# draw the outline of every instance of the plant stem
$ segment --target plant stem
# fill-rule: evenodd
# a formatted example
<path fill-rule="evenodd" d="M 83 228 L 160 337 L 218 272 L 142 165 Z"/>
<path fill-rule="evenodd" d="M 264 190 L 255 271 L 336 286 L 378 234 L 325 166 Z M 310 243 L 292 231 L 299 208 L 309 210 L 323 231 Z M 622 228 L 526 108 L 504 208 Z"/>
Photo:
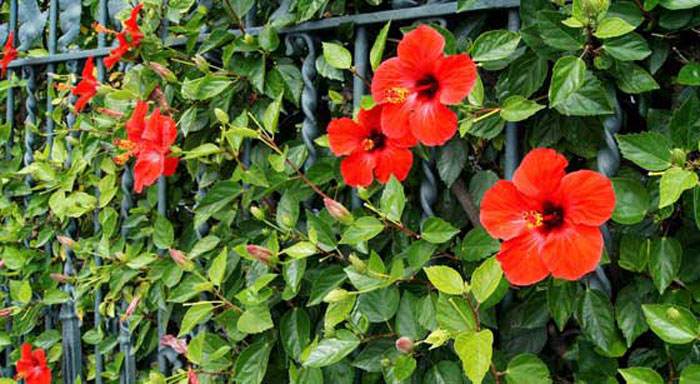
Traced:
<path fill-rule="evenodd" d="M 480 227 L 479 212 L 478 207 L 476 206 L 472 197 L 465 186 L 465 184 L 461 178 L 457 178 L 452 185 L 451 190 L 459 202 L 463 209 L 467 215 L 469 220 L 475 228 Z"/>

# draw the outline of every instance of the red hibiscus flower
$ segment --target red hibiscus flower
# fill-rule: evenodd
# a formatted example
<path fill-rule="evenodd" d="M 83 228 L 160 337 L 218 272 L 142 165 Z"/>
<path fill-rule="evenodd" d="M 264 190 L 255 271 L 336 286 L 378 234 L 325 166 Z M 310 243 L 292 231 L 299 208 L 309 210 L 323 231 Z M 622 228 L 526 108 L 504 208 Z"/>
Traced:
<path fill-rule="evenodd" d="M 161 175 L 169 176 L 175 173 L 178 163 L 178 158 L 168 156 L 177 136 L 176 122 L 170 117 L 162 115 L 159 108 L 156 108 L 148 119 L 145 118 L 148 111 L 148 103 L 139 100 L 130 119 L 126 124 L 128 140 L 117 140 L 117 146 L 128 151 L 114 159 L 119 163 L 124 163 L 130 156 L 136 156 L 136 162 L 134 166 L 135 183 L 134 190 L 138 193 L 142 192 L 144 186 L 152 185 Z"/>
<path fill-rule="evenodd" d="M 143 3 L 140 3 L 131 10 L 130 17 L 124 21 L 124 28 L 120 33 L 107 28 L 99 24 L 95 26 L 96 31 L 102 33 L 108 33 L 116 35 L 118 46 L 112 49 L 109 54 L 104 60 L 105 68 L 110 69 L 132 48 L 139 46 L 144 36 L 137 22 L 138 16 L 143 7 Z"/>
<path fill-rule="evenodd" d="M 16 364 L 17 375 L 16 379 L 18 380 L 22 379 L 27 384 L 50 384 L 52 380 L 51 372 L 46 363 L 46 359 L 44 350 L 40 348 L 32 351 L 32 346 L 27 343 L 22 345 L 21 357 Z"/>
<path fill-rule="evenodd" d="M 2 77 L 5 77 L 9 64 L 15 59 L 16 59 L 18 54 L 16 48 L 14 48 L 14 32 L 9 32 L 5 45 L 2 52 L 4 56 L 0 62 Z"/>
<path fill-rule="evenodd" d="M 416 144 L 416 140 L 407 130 L 402 137 L 387 137 L 381 130 L 381 119 L 383 107 L 379 105 L 369 110 L 361 109 L 358 115 L 358 123 L 348 118 L 333 119 L 330 123 L 327 130 L 331 150 L 337 156 L 348 156 L 341 162 L 341 172 L 346 183 L 352 186 L 369 186 L 373 180 L 373 174 L 379 182 L 386 183 L 392 174 L 399 180 L 405 179 L 411 169 L 413 157 L 409 148 Z"/>
<path fill-rule="evenodd" d="M 500 180 L 486 192 L 482 201 L 480 219 L 482 224 L 491 236 L 504 240 L 497 257 L 508 281 L 516 285 L 534 284 L 550 275 L 561 279 L 576 280 L 595 269 L 602 255 L 603 240 L 599 227 L 611 217 L 615 203 L 615 195 L 610 180 L 601 174 L 590 170 L 583 170 L 570 173 L 565 172 L 568 162 L 562 155 L 552 149 L 538 148 L 527 154 L 514 174 L 512 181 Z"/>
<path fill-rule="evenodd" d="M 94 65 L 93 58 L 89 57 L 86 61 L 82 73 L 82 79 L 76 86 L 71 89 L 71 93 L 79 97 L 75 103 L 75 108 L 76 112 L 81 112 L 82 110 L 94 96 L 97 92 L 97 88 L 99 83 L 94 76 Z"/>
<path fill-rule="evenodd" d="M 391 137 L 401 137 L 409 130 L 421 143 L 431 146 L 445 144 L 457 131 L 457 115 L 445 105 L 459 104 L 469 93 L 473 87 L 477 75 L 476 66 L 467 54 L 444 56 L 445 39 L 442 35 L 428 26 L 422 25 L 406 34 L 398 46 L 398 57 L 392 58 L 382 63 L 377 69 L 372 82 L 371 92 L 375 102 L 385 105 L 382 115 L 382 127 L 385 134 Z"/>

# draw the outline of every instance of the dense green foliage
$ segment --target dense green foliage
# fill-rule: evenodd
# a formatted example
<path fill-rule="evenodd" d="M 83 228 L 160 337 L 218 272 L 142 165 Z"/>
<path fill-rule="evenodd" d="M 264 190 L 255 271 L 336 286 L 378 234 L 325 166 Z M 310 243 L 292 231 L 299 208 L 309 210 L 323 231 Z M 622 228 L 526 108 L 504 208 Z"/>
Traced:
<path fill-rule="evenodd" d="M 263 27 L 258 35 L 249 35 L 241 22 L 254 0 L 214 1 L 210 10 L 189 0 L 172 0 L 164 13 L 159 0 L 146 0 L 140 23 L 147 36 L 127 67 L 111 71 L 93 102 L 69 130 L 70 96 L 66 86 L 51 90 L 56 135 L 50 148 L 43 137 L 45 103 L 39 103 L 38 124 L 30 125 L 17 113 L 12 146 L 6 147 L 0 167 L 0 257 L 4 263 L 0 273 L 8 289 L 0 297 L 12 314 L 1 318 L 0 346 L 10 348 L 16 360 L 21 339 L 46 349 L 56 378 L 60 377 L 62 353 L 60 328 L 44 330 L 44 317 L 70 298 L 62 286 L 73 284 L 81 326 L 85 379 L 95 380 L 95 349 L 105 355 L 105 380 L 116 383 L 125 358 L 118 345 L 117 319 L 128 320 L 139 379 L 164 384 L 155 359 L 158 348 L 157 313 L 160 308 L 169 334 L 187 341 L 187 350 L 173 376 L 183 381 L 190 366 L 202 382 L 338 384 L 367 383 L 570 383 L 700 383 L 700 304 L 700 187 L 698 183 L 700 124 L 700 0 L 627 0 L 521 1 L 519 32 L 506 30 L 507 10 L 449 15 L 438 29 L 447 39 L 446 53 L 468 52 L 479 65 L 480 82 L 459 111 L 460 134 L 441 148 L 417 147 L 410 178 L 356 191 L 361 204 L 341 220 L 324 206 L 323 196 L 352 207 L 352 193 L 339 174 L 339 159 L 329 153 L 324 128 L 331 117 L 352 116 L 353 30 L 351 24 L 318 33 L 315 83 L 306 90 L 300 67 L 307 52 L 303 41 L 277 33 L 281 27 L 317 18 L 389 9 L 389 0 L 295 0 L 289 11 L 275 14 L 276 2 L 259 1 L 255 18 Z M 485 190 L 503 175 L 505 123 L 517 121 L 520 152 L 541 146 L 556 148 L 568 157 L 573 169 L 596 168 L 603 150 L 619 147 L 622 159 L 612 178 L 617 198 L 601 275 L 570 283 L 550 278 L 532 287 L 509 287 L 496 260 L 499 245 L 463 209 L 465 201 L 477 207 Z M 125 167 L 114 164 L 114 138 L 124 137 L 124 125 L 137 99 L 149 99 L 171 111 L 180 131 L 174 153 L 182 158 L 176 175 L 167 178 L 167 214 L 157 213 L 158 186 L 137 194 L 120 183 Z M 412 21 L 370 26 L 370 68 L 393 55 L 402 32 L 414 25 Z M 302 138 L 302 93 L 316 90 L 319 96 L 317 109 L 311 112 L 319 128 L 314 162 Z M 421 208 L 422 158 L 433 164 L 438 186 L 435 216 L 425 218 Z M 19 112 L 27 83 L 16 78 L 0 82 L 2 99 L 15 86 Z M 163 17 L 169 21 L 168 36 L 185 38 L 183 45 L 165 49 L 158 32 Z M 34 162 L 23 164 L 23 134 L 35 134 Z M 94 48 L 96 32 L 83 28 L 77 45 Z M 84 1 L 83 27 L 91 25 L 97 1 Z M 62 275 L 67 252 L 74 252 L 75 276 Z M 99 312 L 107 322 L 94 327 L 97 291 L 103 292 Z M 55 82 L 69 83 L 69 68 L 60 63 Z M 403 335 L 416 345 L 401 353 L 394 344 Z M 11 123 L 0 126 L 0 143 L 9 143 Z M 130 196 L 134 202 L 126 217 L 120 214 L 120 205 Z M 39 38 L 27 55 L 42 55 L 45 48 Z M 180 250 L 188 259 L 178 264 L 168 253 Z M 477 1 L 461 0 L 458 5 L 467 12 Z M 606 136 L 615 121 L 622 122 L 615 136 Z M 137 304 L 132 315 L 123 317 L 128 303 Z M 211 33 L 199 43 L 196 39 L 204 29 Z M 56 238 L 71 233 L 72 242 Z"/>

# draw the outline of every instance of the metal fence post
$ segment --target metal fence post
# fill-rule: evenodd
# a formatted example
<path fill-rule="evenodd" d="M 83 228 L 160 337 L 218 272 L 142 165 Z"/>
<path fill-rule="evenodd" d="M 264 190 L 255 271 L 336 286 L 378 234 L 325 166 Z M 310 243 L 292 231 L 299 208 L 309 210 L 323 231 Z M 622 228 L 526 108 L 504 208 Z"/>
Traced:
<path fill-rule="evenodd" d="M 519 164 L 518 143 L 518 130 L 517 123 L 513 122 L 507 122 L 505 132 L 505 158 L 504 171 L 506 179 L 511 179 L 515 170 Z M 512 9 L 508 11 L 508 30 L 513 31 L 518 31 L 520 22 L 519 18 L 518 9 Z"/>

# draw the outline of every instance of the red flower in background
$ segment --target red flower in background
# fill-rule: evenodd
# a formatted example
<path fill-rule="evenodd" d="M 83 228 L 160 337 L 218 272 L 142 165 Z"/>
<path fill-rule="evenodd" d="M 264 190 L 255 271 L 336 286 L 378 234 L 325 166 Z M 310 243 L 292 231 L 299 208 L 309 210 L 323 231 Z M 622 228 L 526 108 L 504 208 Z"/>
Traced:
<path fill-rule="evenodd" d="M 124 21 L 124 27 L 121 32 L 116 32 L 98 24 L 96 26 L 97 32 L 115 34 L 118 42 L 118 46 L 112 49 L 109 55 L 104 59 L 104 63 L 107 69 L 111 69 L 130 49 L 139 46 L 144 36 L 137 22 L 138 16 L 143 7 L 142 2 L 133 8 L 130 13 L 130 17 Z"/>
<path fill-rule="evenodd" d="M 341 172 L 346 183 L 355 187 L 361 186 L 365 187 L 370 185 L 375 177 L 379 182 L 386 183 L 392 174 L 399 180 L 405 180 L 411 168 L 413 157 L 410 148 L 416 144 L 416 140 L 408 130 L 402 137 L 386 137 L 381 128 L 382 106 L 376 106 L 369 110 L 361 109 L 358 115 L 358 122 L 348 118 L 333 119 L 327 129 L 331 151 L 337 156 L 348 156 L 341 162 Z"/>
<path fill-rule="evenodd" d="M 566 174 L 567 159 L 553 149 L 539 148 L 528 153 L 514 174 L 512 182 L 503 180 L 499 181 L 485 193 L 481 206 L 480 222 L 491 236 L 504 240 L 497 258 L 508 280 L 514 285 L 526 285 L 536 283 L 551 274 L 558 279 L 576 280 L 595 269 L 602 255 L 603 240 L 599 227 L 610 218 L 615 206 L 615 195 L 610 180 L 601 174 L 590 170 L 583 170 Z"/>
<path fill-rule="evenodd" d="M 5 77 L 9 64 L 15 59 L 17 58 L 18 54 L 16 49 L 14 46 L 14 32 L 9 32 L 7 39 L 2 52 L 3 53 L 3 57 L 0 63 L 2 73 L 2 77 Z"/>
<path fill-rule="evenodd" d="M 382 115 L 382 130 L 387 136 L 396 138 L 403 137 L 409 131 L 422 143 L 429 146 L 442 145 L 454 135 L 457 129 L 457 115 L 445 105 L 459 104 L 470 92 L 477 78 L 476 66 L 467 54 L 444 56 L 445 39 L 442 35 L 426 25 L 422 25 L 404 36 L 398 46 L 398 57 L 389 59 L 381 64 L 374 75 L 371 92 L 375 102 L 385 105 Z"/>
<path fill-rule="evenodd" d="M 50 368 L 47 366 L 45 353 L 43 349 L 39 348 L 33 351 L 31 345 L 27 343 L 22 345 L 21 358 L 17 361 L 16 366 L 17 373 L 16 380 L 24 380 L 26 384 L 50 384 L 52 380 Z"/>
<path fill-rule="evenodd" d="M 76 86 L 71 89 L 71 93 L 79 97 L 75 103 L 76 112 L 80 112 L 94 96 L 97 92 L 97 88 L 99 83 L 94 76 L 94 65 L 93 58 L 89 57 L 86 61 L 82 73 L 82 79 Z"/>
<path fill-rule="evenodd" d="M 148 104 L 144 101 L 138 101 L 130 119 L 126 124 L 127 140 L 117 140 L 117 146 L 128 151 L 114 159 L 119 163 L 124 163 L 130 156 L 136 156 L 136 162 L 134 166 L 134 190 L 138 193 L 142 192 L 144 186 L 152 185 L 161 175 L 170 176 L 175 172 L 178 164 L 178 158 L 168 156 L 177 136 L 176 122 L 172 118 L 162 115 L 157 107 L 147 119 L 146 115 L 148 111 Z"/>

